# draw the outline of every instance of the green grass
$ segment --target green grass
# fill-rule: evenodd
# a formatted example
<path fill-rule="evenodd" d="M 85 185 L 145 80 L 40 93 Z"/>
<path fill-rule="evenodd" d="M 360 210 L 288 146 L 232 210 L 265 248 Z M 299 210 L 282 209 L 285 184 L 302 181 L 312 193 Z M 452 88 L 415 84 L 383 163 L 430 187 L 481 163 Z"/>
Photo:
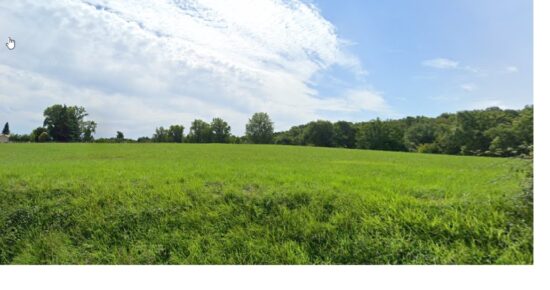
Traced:
<path fill-rule="evenodd" d="M 186 144 L 0 144 L 0 264 L 533 264 L 532 206 L 523 189 L 525 160 L 513 159 L 453 156 L 323 148 L 257 145 Z"/>

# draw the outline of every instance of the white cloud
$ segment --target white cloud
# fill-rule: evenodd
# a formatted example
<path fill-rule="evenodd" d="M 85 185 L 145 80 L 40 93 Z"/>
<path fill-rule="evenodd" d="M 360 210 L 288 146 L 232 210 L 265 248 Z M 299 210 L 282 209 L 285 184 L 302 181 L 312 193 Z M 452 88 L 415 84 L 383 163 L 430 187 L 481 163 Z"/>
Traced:
<path fill-rule="evenodd" d="M 459 67 L 459 62 L 450 59 L 444 58 L 434 58 L 436 59 L 431 59 L 423 61 L 422 65 L 429 67 L 440 69 L 455 69 Z"/>
<path fill-rule="evenodd" d="M 518 72 L 518 68 L 514 66 L 508 66 L 505 68 L 505 72 L 510 73 L 514 73 Z"/>
<path fill-rule="evenodd" d="M 470 92 L 471 92 L 477 89 L 477 86 L 475 84 L 471 83 L 467 83 L 460 85 L 460 88 L 465 91 Z"/>
<path fill-rule="evenodd" d="M 332 24 L 323 18 L 313 5 L 294 0 L 243 0 L 223 1 L 205 0 L 195 1 L 97 0 L 79 1 L 75 0 L 41 1 L 22 0 L 8 3 L 0 2 L 0 33 L 15 38 L 19 46 L 10 54 L 0 53 L 0 71 L 4 88 L 11 88 L 2 93 L 3 107 L 0 112 L 14 124 L 40 120 L 43 107 L 58 102 L 81 105 L 89 108 L 91 118 L 99 122 L 98 131 L 107 136 L 117 130 L 126 131 L 128 136 L 150 135 L 155 126 L 183 123 L 187 125 L 194 118 L 210 119 L 217 116 L 227 119 L 236 133 L 241 134 L 249 116 L 255 111 L 267 111 L 276 122 L 277 129 L 285 129 L 292 125 L 321 117 L 328 104 L 334 104 L 339 111 L 357 110 L 384 111 L 388 107 L 380 95 L 358 97 L 353 94 L 344 98 L 321 99 L 311 85 L 311 78 L 332 66 L 338 65 L 346 68 L 361 78 L 366 72 L 355 56 L 346 53 L 345 42 L 339 38 Z M 28 129 L 41 124 L 22 126 Z"/>
<path fill-rule="evenodd" d="M 381 93 L 366 89 L 359 90 L 353 90 L 347 91 L 345 95 L 341 97 L 321 100 L 320 103 L 325 111 L 355 112 L 366 111 L 381 113 L 390 115 L 394 113 L 383 97 Z"/>

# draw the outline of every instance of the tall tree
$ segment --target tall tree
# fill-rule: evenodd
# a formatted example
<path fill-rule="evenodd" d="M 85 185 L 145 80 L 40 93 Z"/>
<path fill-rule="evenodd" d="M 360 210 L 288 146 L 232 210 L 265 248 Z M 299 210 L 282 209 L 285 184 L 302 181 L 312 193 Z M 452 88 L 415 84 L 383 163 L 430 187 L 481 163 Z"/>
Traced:
<path fill-rule="evenodd" d="M 361 125 L 357 135 L 357 147 L 363 149 L 383 150 L 404 151 L 406 148 L 403 142 L 403 129 L 398 122 L 384 121 L 384 122 L 377 118 L 376 120 L 365 123 Z"/>
<path fill-rule="evenodd" d="M 212 132 L 212 142 L 217 143 L 228 143 L 230 139 L 230 132 L 231 128 L 228 124 L 227 122 L 220 118 L 214 118 L 211 123 L 210 125 Z"/>
<path fill-rule="evenodd" d="M 334 124 L 334 145 L 338 147 L 351 148 L 355 148 L 356 138 L 356 127 L 351 122 L 343 121 L 339 121 Z"/>
<path fill-rule="evenodd" d="M 10 135 L 9 123 L 7 122 L 6 122 L 2 131 L 2 134 L 6 135 Z"/>
<path fill-rule="evenodd" d="M 304 137 L 307 144 L 316 145 L 314 146 L 330 147 L 334 145 L 334 136 L 335 138 L 334 127 L 330 121 L 318 120 L 319 121 L 310 122 L 306 127 Z"/>
<path fill-rule="evenodd" d="M 84 118 L 88 115 L 83 107 L 61 105 L 57 104 L 45 109 L 44 114 L 44 125 L 47 129 L 49 137 L 58 142 L 71 142 L 80 141 L 82 137 L 81 135 L 84 127 Z"/>
<path fill-rule="evenodd" d="M 119 131 L 116 132 L 116 137 L 117 141 L 122 141 L 124 140 L 124 136 L 123 132 Z"/>
<path fill-rule="evenodd" d="M 168 130 L 161 126 L 162 127 L 156 128 L 154 135 L 153 133 L 152 141 L 155 142 L 169 142 L 169 138 L 170 139 Z"/>
<path fill-rule="evenodd" d="M 259 144 L 268 144 L 273 142 L 274 130 L 272 121 L 267 113 L 260 112 L 254 114 L 246 126 L 246 137 L 250 143 Z"/>
<path fill-rule="evenodd" d="M 184 126 L 180 125 L 171 125 L 168 130 L 168 138 L 170 142 L 181 143 L 183 142 Z"/>
<path fill-rule="evenodd" d="M 416 150 L 420 145 L 425 144 L 430 144 L 435 142 L 436 136 L 436 129 L 435 125 L 431 122 L 424 121 L 420 122 L 414 124 L 407 128 L 404 135 L 406 146 L 411 150 Z"/>
<path fill-rule="evenodd" d="M 82 122 L 82 141 L 85 142 L 92 142 L 94 139 L 93 135 L 96 131 L 96 128 L 97 124 L 93 121 L 84 121 L 86 122 Z"/>
<path fill-rule="evenodd" d="M 212 132 L 210 125 L 206 122 L 202 120 L 198 119 L 197 119 L 193 121 L 191 125 L 189 134 L 188 134 L 187 138 L 190 143 L 207 143 L 211 142 L 211 138 Z"/>

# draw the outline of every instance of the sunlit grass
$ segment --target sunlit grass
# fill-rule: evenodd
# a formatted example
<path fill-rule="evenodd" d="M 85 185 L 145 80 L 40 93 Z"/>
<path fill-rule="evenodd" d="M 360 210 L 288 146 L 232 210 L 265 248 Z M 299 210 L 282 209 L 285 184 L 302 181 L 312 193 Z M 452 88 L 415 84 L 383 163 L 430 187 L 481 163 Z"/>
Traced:
<path fill-rule="evenodd" d="M 186 144 L 1 144 L 0 149 L 0 263 L 33 264 L 330 264 L 532 264 L 532 209 L 524 195 L 522 185 L 524 161 L 516 159 L 469 157 L 322 148 L 257 145 Z"/>

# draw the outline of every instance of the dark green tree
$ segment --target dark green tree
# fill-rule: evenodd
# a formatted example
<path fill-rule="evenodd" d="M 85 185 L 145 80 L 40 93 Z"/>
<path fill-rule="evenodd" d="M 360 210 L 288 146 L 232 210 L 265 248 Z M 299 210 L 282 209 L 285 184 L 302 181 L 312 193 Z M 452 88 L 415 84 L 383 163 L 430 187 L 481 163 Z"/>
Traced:
<path fill-rule="evenodd" d="M 339 121 L 334 123 L 334 145 L 338 147 L 351 148 L 355 148 L 356 138 L 356 128 L 353 123 L 345 121 Z"/>
<path fill-rule="evenodd" d="M 116 140 L 118 141 L 122 141 L 124 140 L 124 136 L 123 132 L 119 131 L 117 131 L 116 134 Z"/>
<path fill-rule="evenodd" d="M 80 141 L 81 137 L 84 120 L 84 118 L 88 115 L 83 107 L 61 105 L 57 104 L 45 109 L 44 114 L 44 125 L 47 129 L 48 134 L 54 141 L 61 142 L 73 142 Z"/>
<path fill-rule="evenodd" d="M 307 144 L 315 145 L 316 146 L 329 147 L 333 146 L 335 134 L 333 126 L 330 121 L 318 120 L 319 121 L 310 122 L 306 127 L 304 137 Z"/>
<path fill-rule="evenodd" d="M 406 129 L 404 136 L 406 145 L 409 149 L 413 151 L 417 150 L 418 146 L 425 144 L 430 144 L 435 142 L 436 138 L 437 129 L 432 122 L 419 122 L 412 125 Z"/>
<path fill-rule="evenodd" d="M 82 141 L 85 142 L 93 142 L 94 138 L 93 135 L 96 131 L 96 128 L 97 124 L 93 121 L 84 121 L 81 126 L 82 134 Z"/>
<path fill-rule="evenodd" d="M 170 138 L 168 130 L 161 126 L 161 127 L 155 129 L 155 133 L 153 134 L 152 141 L 155 142 L 169 142 L 170 140 Z"/>
<path fill-rule="evenodd" d="M 168 130 L 168 138 L 169 142 L 182 143 L 184 138 L 184 126 L 182 125 L 171 125 Z"/>
<path fill-rule="evenodd" d="M 229 143 L 231 132 L 230 134 L 231 128 L 226 121 L 220 118 L 214 118 L 211 123 L 210 125 L 212 132 L 212 142 L 217 143 Z"/>
<path fill-rule="evenodd" d="M 39 127 L 35 129 L 34 129 L 30 135 L 31 141 L 32 142 L 39 142 L 38 139 L 41 134 L 48 131 L 47 130 L 47 129 L 43 127 Z M 48 137 L 49 139 L 49 134 Z"/>
<path fill-rule="evenodd" d="M 9 123 L 7 122 L 6 122 L 2 131 L 2 134 L 6 135 L 10 135 Z"/>
<path fill-rule="evenodd" d="M 249 143 L 258 144 L 269 144 L 273 142 L 274 130 L 272 121 L 267 113 L 260 112 L 254 114 L 249 121 L 246 126 L 246 138 Z"/>
<path fill-rule="evenodd" d="M 187 137 L 187 138 L 190 143 L 207 143 L 211 142 L 212 134 L 212 130 L 209 124 L 203 120 L 197 119 L 192 122 L 189 133 Z"/>
<path fill-rule="evenodd" d="M 357 148 L 365 149 L 380 150 L 402 151 L 407 150 L 403 142 L 403 137 L 404 133 L 401 123 L 390 121 L 384 121 L 384 122 L 377 118 L 376 120 L 364 123 L 359 128 L 357 136 Z"/>

